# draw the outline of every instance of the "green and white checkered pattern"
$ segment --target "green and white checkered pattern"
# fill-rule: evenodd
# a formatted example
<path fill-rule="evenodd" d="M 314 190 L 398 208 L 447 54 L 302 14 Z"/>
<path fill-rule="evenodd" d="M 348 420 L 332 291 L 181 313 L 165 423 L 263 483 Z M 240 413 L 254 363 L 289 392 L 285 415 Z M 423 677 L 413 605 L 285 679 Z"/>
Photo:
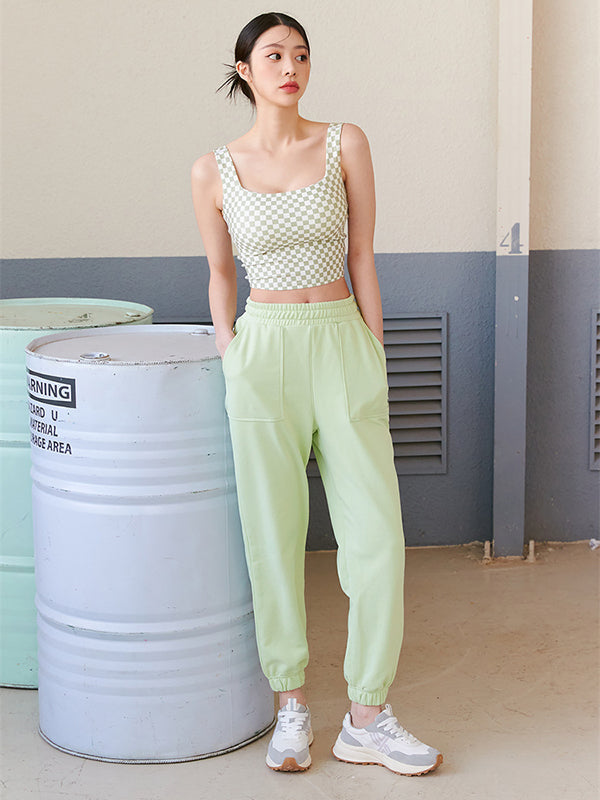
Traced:
<path fill-rule="evenodd" d="M 304 288 L 325 284 L 337 280 L 344 275 L 345 232 L 348 209 L 346 190 L 341 174 L 340 157 L 340 139 L 342 123 L 330 123 L 327 133 L 326 158 L 326 175 L 319 181 L 304 188 L 278 193 L 262 193 L 250 191 L 241 186 L 234 164 L 226 146 L 214 150 L 223 186 L 223 214 L 233 242 L 241 258 L 251 287 L 263 289 L 281 289 Z"/>

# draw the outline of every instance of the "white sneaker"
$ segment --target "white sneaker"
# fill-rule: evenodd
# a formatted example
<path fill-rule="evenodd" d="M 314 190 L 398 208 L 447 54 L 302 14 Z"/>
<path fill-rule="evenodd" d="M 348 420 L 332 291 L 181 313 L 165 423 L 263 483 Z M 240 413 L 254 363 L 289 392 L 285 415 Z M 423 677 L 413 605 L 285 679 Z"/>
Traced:
<path fill-rule="evenodd" d="M 364 728 L 355 728 L 351 723 L 350 711 L 345 716 L 341 731 L 332 749 L 334 756 L 340 760 L 358 764 L 375 764 L 384 766 L 392 771 L 402 775 L 416 776 L 432 771 L 442 763 L 443 757 L 441 753 L 423 743 L 399 725 L 398 720 L 393 714 L 391 706 L 388 702 L 372 723 Z"/>
<path fill-rule="evenodd" d="M 311 764 L 311 758 L 309 748 L 313 741 L 313 735 L 311 725 L 310 710 L 292 697 L 288 701 L 286 705 L 278 711 L 278 720 L 267 751 L 266 762 L 271 769 L 279 771 L 305 771 Z"/>

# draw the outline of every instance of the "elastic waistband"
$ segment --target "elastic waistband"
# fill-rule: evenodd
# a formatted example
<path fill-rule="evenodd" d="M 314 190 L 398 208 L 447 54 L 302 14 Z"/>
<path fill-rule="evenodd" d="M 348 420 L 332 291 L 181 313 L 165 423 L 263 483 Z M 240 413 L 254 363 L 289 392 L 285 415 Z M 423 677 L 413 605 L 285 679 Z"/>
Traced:
<path fill-rule="evenodd" d="M 330 322 L 356 318 L 360 313 L 355 297 L 352 293 L 349 297 L 338 300 L 331 301 L 300 303 L 302 302 L 284 303 L 259 302 L 247 299 L 245 309 L 245 315 L 252 318 L 256 318 L 263 322 L 269 322 L 282 325 L 291 324 L 310 324 Z"/>

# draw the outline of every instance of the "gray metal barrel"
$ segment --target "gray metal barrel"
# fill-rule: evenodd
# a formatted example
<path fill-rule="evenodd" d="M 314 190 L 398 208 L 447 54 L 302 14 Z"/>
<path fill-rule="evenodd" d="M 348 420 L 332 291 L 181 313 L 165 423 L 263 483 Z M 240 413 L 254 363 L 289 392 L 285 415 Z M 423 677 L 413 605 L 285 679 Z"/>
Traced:
<path fill-rule="evenodd" d="M 0 518 L 2 529 L 0 540 L 0 685 L 28 688 L 37 687 L 36 618 L 34 601 L 33 538 L 31 521 L 30 438 L 28 398 L 25 380 L 25 347 L 33 339 L 48 331 L 105 326 L 151 323 L 153 310 L 147 306 L 124 301 L 80 298 L 21 298 L 0 301 Z"/>
<path fill-rule="evenodd" d="M 274 723 L 273 693 L 259 665 L 250 586 L 238 511 L 229 428 L 224 406 L 225 386 L 212 328 L 204 326 L 158 325 L 58 334 L 31 342 L 27 358 L 29 392 L 32 399 L 32 461 L 34 532 L 39 642 L 40 732 L 50 743 L 63 750 L 99 760 L 145 762 L 185 761 L 231 750 L 263 734 Z"/>

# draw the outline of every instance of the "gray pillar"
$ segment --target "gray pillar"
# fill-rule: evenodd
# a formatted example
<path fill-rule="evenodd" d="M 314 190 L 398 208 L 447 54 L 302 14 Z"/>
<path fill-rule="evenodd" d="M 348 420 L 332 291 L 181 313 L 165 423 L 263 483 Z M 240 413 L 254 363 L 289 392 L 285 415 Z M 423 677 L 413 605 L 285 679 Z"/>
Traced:
<path fill-rule="evenodd" d="M 525 486 L 526 403 L 528 267 L 529 255 L 496 256 L 495 386 L 494 397 L 494 471 L 493 508 L 494 556 L 522 555 L 524 542 Z"/>

